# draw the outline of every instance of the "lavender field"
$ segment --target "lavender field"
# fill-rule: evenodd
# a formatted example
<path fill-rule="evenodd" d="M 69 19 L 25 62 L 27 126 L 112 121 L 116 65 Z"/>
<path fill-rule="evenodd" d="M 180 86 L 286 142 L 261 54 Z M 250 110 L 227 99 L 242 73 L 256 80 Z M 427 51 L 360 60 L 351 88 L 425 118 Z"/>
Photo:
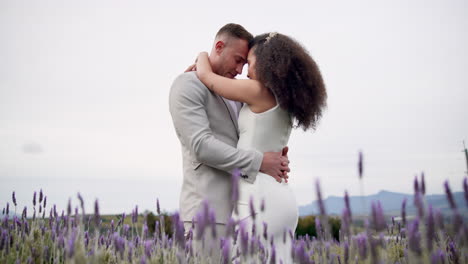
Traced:
<path fill-rule="evenodd" d="M 248 230 L 234 221 L 229 222 L 226 234 L 217 234 L 213 233 L 215 222 L 214 215 L 206 202 L 196 219 L 198 224 L 193 229 L 185 230 L 178 213 L 168 216 L 162 213 L 159 206 L 159 200 L 155 201 L 155 218 L 153 213 L 140 215 L 136 206 L 131 215 L 124 214 L 114 217 L 101 217 L 99 213 L 99 203 L 95 201 L 94 214 L 86 214 L 84 207 L 84 199 L 78 193 L 79 207 L 72 208 L 71 202 L 65 210 L 60 210 L 50 202 L 42 191 L 33 193 L 32 208 L 24 205 L 21 216 L 15 214 L 20 207 L 16 201 L 16 193 L 12 191 L 12 200 L 2 209 L 2 220 L 0 230 L 0 263 L 262 263 L 283 263 L 282 259 L 276 259 L 274 245 L 267 246 L 271 238 L 264 223 L 263 229 Z M 401 215 L 393 217 L 384 216 L 382 207 L 379 202 L 372 204 L 371 213 L 364 221 L 363 227 L 353 224 L 353 215 L 346 192 L 343 202 L 345 206 L 341 216 L 338 237 L 332 236 L 326 209 L 323 205 L 319 182 L 315 183 L 320 210 L 320 215 L 315 216 L 313 226 L 316 236 L 300 236 L 291 230 L 284 230 L 283 240 L 292 239 L 291 253 L 295 263 L 468 263 L 468 223 L 459 212 L 462 206 L 468 206 L 468 179 L 464 178 L 463 182 L 465 205 L 456 204 L 448 182 L 443 183 L 446 196 L 452 210 L 451 215 L 442 215 L 441 211 L 426 205 L 424 176 L 414 180 L 414 202 L 418 210 L 417 217 L 410 219 L 406 216 L 406 199 L 401 205 Z M 214 236 L 218 241 L 212 251 L 220 252 L 220 258 L 212 258 L 194 248 L 194 241 L 199 241 L 208 236 Z M 239 177 L 234 175 L 233 198 L 238 191 L 235 184 Z M 33 218 L 26 218 L 28 210 L 32 210 Z"/>

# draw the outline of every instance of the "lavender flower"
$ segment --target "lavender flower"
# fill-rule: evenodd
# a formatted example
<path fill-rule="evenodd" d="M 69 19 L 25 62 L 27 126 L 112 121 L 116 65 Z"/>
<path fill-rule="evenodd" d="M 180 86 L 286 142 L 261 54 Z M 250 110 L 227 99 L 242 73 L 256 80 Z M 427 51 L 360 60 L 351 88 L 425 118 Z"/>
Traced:
<path fill-rule="evenodd" d="M 88 231 L 85 231 L 84 236 L 84 242 L 85 248 L 87 248 L 89 244 L 89 236 Z"/>
<path fill-rule="evenodd" d="M 426 190 L 425 185 L 425 176 L 423 171 L 421 174 L 421 191 L 422 195 L 425 195 Z"/>
<path fill-rule="evenodd" d="M 271 253 L 270 264 L 275 264 L 276 262 L 276 251 L 274 246 L 272 246 L 271 251 Z"/>
<path fill-rule="evenodd" d="M 350 201 L 349 196 L 347 191 L 345 191 L 344 199 L 345 203 L 345 208 L 346 206 L 349 216 L 350 220 L 352 220 L 352 214 L 350 205 Z"/>
<path fill-rule="evenodd" d="M 152 241 L 150 240 L 144 242 L 144 249 L 145 255 L 149 258 L 151 258 L 152 250 Z"/>
<path fill-rule="evenodd" d="M 445 181 L 444 185 L 447 198 L 448 201 L 451 208 L 454 210 L 456 209 L 456 204 L 452 194 L 451 190 L 449 186 L 448 181 Z"/>
<path fill-rule="evenodd" d="M 236 222 L 235 221 L 231 216 L 227 222 L 226 227 L 226 237 L 230 237 L 233 236 L 235 229 Z"/>
<path fill-rule="evenodd" d="M 265 211 L 265 200 L 266 199 L 262 198 L 260 207 L 260 211 L 263 212 Z"/>
<path fill-rule="evenodd" d="M 77 196 L 80 202 L 80 206 L 82 210 L 82 214 L 85 215 L 84 205 L 84 201 L 81 195 L 80 194 L 79 192 L 77 195 Z"/>
<path fill-rule="evenodd" d="M 320 215 L 322 216 L 326 215 L 326 212 L 324 204 L 322 197 L 320 186 L 319 180 L 317 180 L 316 183 L 316 192 L 318 204 L 319 205 Z"/>
<path fill-rule="evenodd" d="M 44 201 L 43 205 L 44 209 L 46 208 L 47 200 L 47 196 L 44 197 Z"/>
<path fill-rule="evenodd" d="M 243 220 L 240 224 L 240 239 L 241 248 L 243 256 L 246 256 L 248 252 L 249 235 L 247 230 L 246 229 L 246 222 L 244 221 Z"/>
<path fill-rule="evenodd" d="M 73 257 L 75 250 L 75 241 L 77 234 L 77 230 L 75 229 L 73 229 L 72 233 L 68 241 L 68 257 L 71 258 Z"/>
<path fill-rule="evenodd" d="M 9 215 L 9 204 L 7 201 L 6 208 L 6 215 Z"/>
<path fill-rule="evenodd" d="M 40 189 L 39 196 L 39 203 L 41 204 L 43 200 L 43 194 L 42 189 Z"/>
<path fill-rule="evenodd" d="M 350 263 L 349 262 L 349 246 L 348 242 L 345 241 L 344 244 L 344 256 L 343 261 L 344 259 L 344 264 Z"/>
<path fill-rule="evenodd" d="M 401 212 L 402 222 L 403 226 L 406 226 L 406 204 L 407 200 L 405 197 L 402 203 L 402 207 Z"/>
<path fill-rule="evenodd" d="M 414 195 L 414 204 L 418 210 L 418 215 L 421 220 L 424 216 L 424 206 L 422 198 L 422 194 L 420 192 L 416 192 Z"/>
<path fill-rule="evenodd" d="M 72 211 L 71 200 L 71 198 L 69 198 L 67 206 L 67 216 L 70 216 Z"/>
<path fill-rule="evenodd" d="M 372 202 L 372 223 L 374 228 L 378 233 L 386 228 L 386 224 L 383 212 L 380 201 L 377 201 L 377 203 Z"/>
<path fill-rule="evenodd" d="M 13 190 L 12 197 L 13 203 L 16 208 L 17 205 L 17 201 L 16 200 L 15 193 Z"/>
<path fill-rule="evenodd" d="M 250 196 L 249 203 L 250 215 L 255 222 L 255 220 L 256 214 L 254 206 L 254 203 L 253 196 Z"/>
<path fill-rule="evenodd" d="M 343 207 L 342 215 L 341 228 L 343 232 L 343 234 L 349 237 L 350 233 L 350 215 L 349 210 L 345 207 L 344 209 Z"/>
<path fill-rule="evenodd" d="M 231 263 L 230 260 L 231 260 L 230 253 L 230 245 L 229 241 L 225 241 L 222 246 L 222 263 L 225 264 Z"/>
<path fill-rule="evenodd" d="M 215 212 L 213 208 L 210 208 L 209 211 L 209 223 L 211 224 L 212 232 L 212 237 L 215 238 L 217 237 L 216 228 L 216 217 Z"/>
<path fill-rule="evenodd" d="M 358 252 L 361 260 L 365 260 L 367 257 L 367 236 L 363 234 L 361 234 L 356 237 L 356 240 L 358 248 Z"/>
<path fill-rule="evenodd" d="M 315 217 L 315 222 L 317 237 L 322 238 L 322 234 L 323 232 L 320 220 L 318 217 Z"/>
<path fill-rule="evenodd" d="M 95 225 L 98 226 L 99 226 L 100 221 L 100 217 L 99 210 L 98 200 L 96 198 L 95 202 L 94 211 L 94 217 Z"/>
<path fill-rule="evenodd" d="M 36 206 L 36 190 L 33 195 L 33 206 Z"/>
<path fill-rule="evenodd" d="M 27 217 L 27 207 L 25 206 L 22 213 L 22 219 L 26 219 Z"/>
<path fill-rule="evenodd" d="M 263 222 L 263 238 L 266 240 L 268 240 L 268 233 L 267 228 L 268 226 L 266 222 Z M 285 232 L 282 233 L 284 233 L 283 236 L 283 240 L 286 240 L 284 239 L 285 235 Z"/>
<path fill-rule="evenodd" d="M 436 250 L 438 251 L 432 253 L 431 258 L 431 264 L 437 264 L 441 263 L 442 264 L 444 263 L 445 255 L 443 251 L 439 249 L 440 250 Z"/>
<path fill-rule="evenodd" d="M 452 261 L 452 263 L 456 263 L 456 264 L 460 263 L 459 259 L 459 255 L 455 246 L 455 244 L 453 241 L 449 243 L 449 250 L 450 258 Z"/>
<path fill-rule="evenodd" d="M 433 211 L 433 209 L 431 205 L 429 205 L 428 216 L 427 215 L 426 226 L 426 237 L 427 249 L 430 251 L 432 251 L 433 247 L 433 242 L 435 239 L 435 221 Z"/>
<path fill-rule="evenodd" d="M 465 177 L 463 181 L 464 196 L 467 207 L 468 207 L 468 178 Z"/>
<path fill-rule="evenodd" d="M 160 208 L 159 199 L 157 197 L 156 207 L 158 216 L 159 214 L 160 216 Z"/>
<path fill-rule="evenodd" d="M 172 220 L 173 218 L 174 231 L 174 235 L 176 243 L 182 248 L 185 246 L 185 239 L 184 234 L 185 232 L 183 223 L 180 218 L 180 216 L 178 212 L 177 212 L 173 215 Z"/>
<path fill-rule="evenodd" d="M 419 230 L 419 221 L 420 220 L 416 219 L 410 224 L 408 232 L 408 243 L 410 250 L 411 250 L 419 256 L 422 254 L 421 243 L 421 238 Z"/>
<path fill-rule="evenodd" d="M 414 193 L 418 193 L 420 192 L 419 187 L 417 176 L 415 176 L 414 181 Z"/>
<path fill-rule="evenodd" d="M 363 155 L 362 151 L 359 152 L 358 167 L 358 171 L 359 179 L 362 179 L 363 173 Z"/>

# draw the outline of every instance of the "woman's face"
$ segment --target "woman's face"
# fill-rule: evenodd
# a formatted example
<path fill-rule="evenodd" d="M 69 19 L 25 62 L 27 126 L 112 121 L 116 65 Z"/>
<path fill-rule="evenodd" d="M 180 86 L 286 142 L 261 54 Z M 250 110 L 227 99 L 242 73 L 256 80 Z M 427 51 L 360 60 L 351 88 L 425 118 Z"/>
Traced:
<path fill-rule="evenodd" d="M 247 59 L 248 65 L 248 72 L 247 77 L 251 79 L 256 80 L 256 70 L 255 72 L 256 64 L 256 57 L 254 53 L 255 49 L 255 47 L 254 47 L 249 50 L 249 51 Z"/>

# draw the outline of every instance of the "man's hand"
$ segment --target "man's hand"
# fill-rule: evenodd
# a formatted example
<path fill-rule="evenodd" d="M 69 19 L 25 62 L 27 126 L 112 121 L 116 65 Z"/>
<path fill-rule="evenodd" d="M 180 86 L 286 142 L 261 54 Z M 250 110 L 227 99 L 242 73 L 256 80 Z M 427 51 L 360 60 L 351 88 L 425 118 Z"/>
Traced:
<path fill-rule="evenodd" d="M 271 176 L 281 183 L 283 178 L 287 182 L 288 177 L 287 173 L 290 172 L 289 165 L 289 161 L 287 157 L 288 148 L 286 147 L 280 152 L 265 152 L 263 158 L 262 163 L 260 168 L 260 172 L 267 174 Z"/>

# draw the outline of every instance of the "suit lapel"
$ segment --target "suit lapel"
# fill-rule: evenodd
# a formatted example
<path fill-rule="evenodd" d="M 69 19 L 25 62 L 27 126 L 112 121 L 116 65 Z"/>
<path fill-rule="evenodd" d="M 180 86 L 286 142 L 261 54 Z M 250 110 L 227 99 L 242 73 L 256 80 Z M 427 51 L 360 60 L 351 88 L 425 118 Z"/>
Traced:
<path fill-rule="evenodd" d="M 226 107 L 228 111 L 232 122 L 233 122 L 234 126 L 236 128 L 236 132 L 238 135 L 238 127 L 237 116 L 235 112 L 233 112 L 237 110 L 232 109 L 231 104 L 224 98 L 218 95 L 217 95 L 220 100 L 222 100 L 222 101 Z"/>

